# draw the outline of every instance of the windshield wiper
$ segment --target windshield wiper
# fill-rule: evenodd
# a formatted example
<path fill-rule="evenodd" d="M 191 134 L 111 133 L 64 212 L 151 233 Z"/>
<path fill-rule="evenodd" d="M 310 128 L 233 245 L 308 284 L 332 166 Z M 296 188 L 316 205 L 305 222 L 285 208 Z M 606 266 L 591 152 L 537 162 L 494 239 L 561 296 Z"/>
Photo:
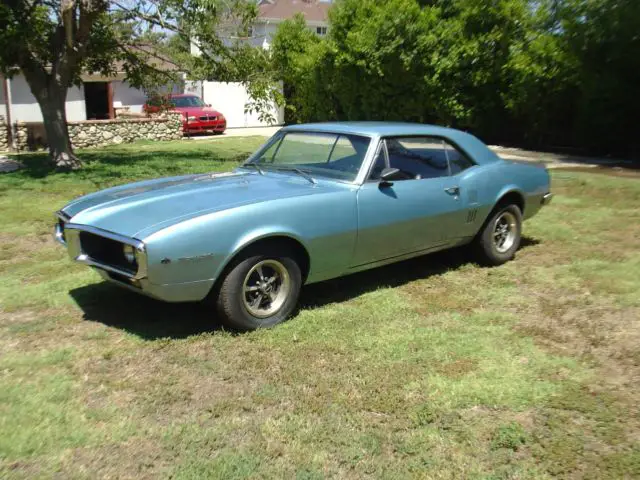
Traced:
<path fill-rule="evenodd" d="M 242 168 L 254 167 L 259 173 L 260 175 L 264 175 L 264 172 L 260 166 L 256 163 L 250 162 L 248 162 L 241 165 Z"/>
<path fill-rule="evenodd" d="M 297 167 L 280 165 L 276 166 L 274 165 L 270 165 L 270 168 L 273 168 L 277 170 L 289 171 L 293 171 L 306 179 L 313 185 L 317 184 L 317 181 L 308 173 L 301 169 Z"/>

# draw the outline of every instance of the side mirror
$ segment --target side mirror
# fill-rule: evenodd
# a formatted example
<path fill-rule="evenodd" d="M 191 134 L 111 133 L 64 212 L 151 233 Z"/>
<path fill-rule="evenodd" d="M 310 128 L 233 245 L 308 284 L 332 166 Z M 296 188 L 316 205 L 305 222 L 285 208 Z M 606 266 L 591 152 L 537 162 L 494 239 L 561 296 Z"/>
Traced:
<path fill-rule="evenodd" d="M 380 177 L 380 186 L 389 186 L 393 185 L 393 180 L 399 178 L 400 170 L 396 168 L 386 168 L 381 171 Z"/>

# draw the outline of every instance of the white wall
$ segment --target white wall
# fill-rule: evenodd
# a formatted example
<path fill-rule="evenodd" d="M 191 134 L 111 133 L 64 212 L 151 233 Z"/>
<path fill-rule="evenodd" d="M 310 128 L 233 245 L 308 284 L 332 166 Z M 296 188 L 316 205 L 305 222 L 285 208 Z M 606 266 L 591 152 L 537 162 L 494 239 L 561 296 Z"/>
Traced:
<path fill-rule="evenodd" d="M 204 93 L 203 98 L 204 102 L 211 105 L 227 118 L 227 128 L 242 127 L 250 127 L 269 126 L 268 123 L 260 121 L 258 113 L 244 113 L 245 106 L 250 100 L 249 94 L 244 86 L 240 83 L 210 82 L 206 81 L 202 83 Z M 273 104 L 270 110 L 276 121 L 276 124 L 280 125 L 284 123 L 284 110 Z M 197 86 L 195 84 L 193 93 L 200 94 L 197 90 Z"/>
<path fill-rule="evenodd" d="M 132 87 L 125 82 L 120 80 L 112 82 L 113 98 L 114 107 L 126 106 L 130 107 L 129 111 L 135 113 L 141 113 L 146 100 L 146 94 L 142 90 Z"/>
<path fill-rule="evenodd" d="M 10 84 L 12 101 L 12 121 L 33 122 L 43 122 L 40 108 L 25 79 L 22 75 L 17 75 L 10 80 Z M 77 121 L 86 120 L 86 110 L 84 98 L 84 92 L 82 88 L 73 86 L 68 92 L 66 104 L 66 113 L 68 121 Z"/>

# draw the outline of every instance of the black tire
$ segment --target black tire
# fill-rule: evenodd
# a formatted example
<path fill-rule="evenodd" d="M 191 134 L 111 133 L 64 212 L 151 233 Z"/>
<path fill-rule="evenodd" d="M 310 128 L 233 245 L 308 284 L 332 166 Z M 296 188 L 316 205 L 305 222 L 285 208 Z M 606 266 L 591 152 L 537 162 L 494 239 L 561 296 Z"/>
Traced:
<path fill-rule="evenodd" d="M 501 265 L 514 258 L 515 254 L 519 247 L 521 239 L 522 225 L 522 214 L 518 206 L 512 204 L 499 206 L 493 211 L 474 240 L 474 248 L 478 262 L 483 265 L 490 266 L 496 266 Z M 493 241 L 496 234 L 497 222 L 500 222 L 501 226 L 506 222 L 509 226 L 509 231 L 513 231 L 513 238 L 509 237 L 509 241 L 499 245 L 502 238 L 498 236 L 499 240 Z"/>
<path fill-rule="evenodd" d="M 284 246 L 280 247 L 276 244 L 251 249 L 232 262 L 221 282 L 214 299 L 216 309 L 221 320 L 225 325 L 235 330 L 245 331 L 271 327 L 284 321 L 293 313 L 296 308 L 302 283 L 302 276 L 298 261 Z M 275 273 L 281 266 L 286 270 L 286 274 L 282 273 L 280 277 L 288 277 L 288 292 L 283 298 L 282 303 L 273 314 L 266 316 L 256 316 L 250 310 L 251 306 L 245 300 L 245 295 L 265 295 L 262 291 L 245 294 L 245 280 L 249 279 L 250 274 L 254 280 L 260 280 L 257 272 L 251 270 L 259 264 L 265 272 L 271 268 Z M 259 301 L 258 304 L 273 305 L 268 301 Z M 274 289 L 273 293 L 280 296 L 280 292 Z M 280 289 L 284 284 L 284 279 L 279 284 Z"/>

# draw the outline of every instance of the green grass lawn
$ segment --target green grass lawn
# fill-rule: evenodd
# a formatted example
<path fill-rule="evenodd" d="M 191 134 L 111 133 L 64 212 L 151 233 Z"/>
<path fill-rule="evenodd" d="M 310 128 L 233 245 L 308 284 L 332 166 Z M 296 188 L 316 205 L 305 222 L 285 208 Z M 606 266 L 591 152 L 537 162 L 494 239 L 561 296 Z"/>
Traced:
<path fill-rule="evenodd" d="M 0 478 L 301 478 L 432 478 L 436 479 L 639 478 L 640 466 L 640 180 L 557 170 L 553 174 L 554 203 L 524 225 L 525 239 L 515 261 L 498 268 L 479 268 L 461 251 L 446 252 L 304 288 L 300 315 L 275 329 L 237 335 L 222 331 L 203 306 L 163 304 L 101 282 L 94 271 L 72 264 L 51 236 L 52 213 L 77 195 L 127 181 L 181 173 L 232 169 L 265 139 L 235 138 L 206 142 L 146 143 L 80 152 L 87 166 L 78 172 L 53 173 L 39 166 L 43 156 L 21 156 L 29 168 L 0 176 Z"/>

